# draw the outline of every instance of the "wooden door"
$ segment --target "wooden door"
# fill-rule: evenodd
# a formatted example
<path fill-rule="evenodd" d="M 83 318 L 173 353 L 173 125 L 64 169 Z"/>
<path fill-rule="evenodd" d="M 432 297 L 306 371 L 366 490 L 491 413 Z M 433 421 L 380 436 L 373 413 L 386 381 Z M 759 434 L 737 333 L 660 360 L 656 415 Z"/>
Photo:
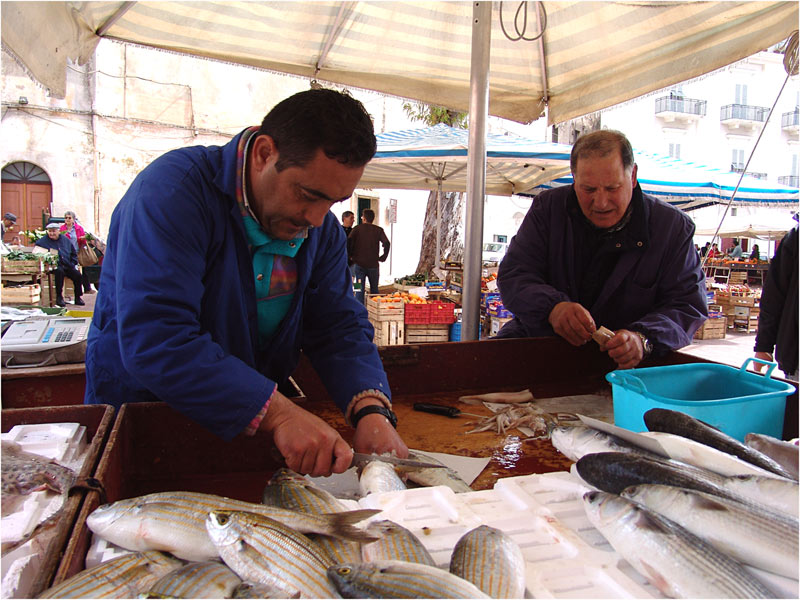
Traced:
<path fill-rule="evenodd" d="M 2 213 L 11 212 L 17 216 L 17 221 L 13 229 L 7 232 L 4 241 L 9 242 L 21 231 L 39 229 L 43 228 L 43 214 L 51 215 L 52 186 L 49 178 L 43 170 L 31 163 L 17 162 L 4 167 L 2 174 Z"/>

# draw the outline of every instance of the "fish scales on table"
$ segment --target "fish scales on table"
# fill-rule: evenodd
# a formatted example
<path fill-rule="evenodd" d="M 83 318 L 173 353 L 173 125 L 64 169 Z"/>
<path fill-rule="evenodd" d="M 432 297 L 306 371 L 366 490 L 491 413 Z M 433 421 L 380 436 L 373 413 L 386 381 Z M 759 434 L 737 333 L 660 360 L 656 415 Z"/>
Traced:
<path fill-rule="evenodd" d="M 273 518 L 298 531 L 318 533 L 360 541 L 375 541 L 373 535 L 353 525 L 380 512 L 370 509 L 316 515 L 218 496 L 193 492 L 161 492 L 123 500 L 99 507 L 88 516 L 87 525 L 96 535 L 120 547 L 131 550 L 161 550 L 170 552 L 180 558 L 199 561 L 217 558 L 217 552 L 207 533 L 205 522 L 208 513 L 213 510 L 247 511 Z"/>
<path fill-rule="evenodd" d="M 662 485 L 651 484 L 627 487 L 621 495 L 671 520 L 741 562 L 770 572 L 798 579 L 798 540 L 800 533 L 797 519 L 702 492 Z"/>
<path fill-rule="evenodd" d="M 469 531 L 460 538 L 453 549 L 449 565 L 450 572 L 472 583 L 491 598 L 521 598 L 525 597 L 526 571 L 525 559 L 519 546 L 509 535 L 498 529 L 483 525 Z"/>
<path fill-rule="evenodd" d="M 673 522 L 625 498 L 604 492 L 592 491 L 583 495 L 586 516 L 619 554 L 638 572 L 665 595 L 674 598 L 774 598 L 775 594 L 752 575 L 738 562 Z"/>
<path fill-rule="evenodd" d="M 289 593 L 300 592 L 301 597 L 312 598 L 330 598 L 336 596 L 336 589 L 327 578 L 327 568 L 333 564 L 331 558 L 314 546 L 306 536 L 269 517 L 247 512 L 212 510 L 205 521 L 210 536 L 224 562 L 243 579 L 286 588 Z"/>
<path fill-rule="evenodd" d="M 145 596 L 149 598 L 230 598 L 243 580 L 227 566 L 217 560 L 211 561 L 191 562 L 168 573 L 152 585 Z"/>
<path fill-rule="evenodd" d="M 745 445 L 773 459 L 791 474 L 794 479 L 798 479 L 800 475 L 800 446 L 794 443 L 778 439 L 764 434 L 748 433 L 745 437 Z"/>
<path fill-rule="evenodd" d="M 783 477 L 792 478 L 792 474 L 771 458 L 700 420 L 679 411 L 659 408 L 652 408 L 644 413 L 643 418 L 645 424 L 649 430 L 670 433 L 691 439 L 733 455 L 762 468 Z"/>
<path fill-rule="evenodd" d="M 362 545 L 362 562 L 371 562 L 383 560 L 398 560 L 435 566 L 435 562 L 426 548 L 415 534 L 401 525 L 389 520 L 373 521 L 368 528 L 381 537 L 374 542 Z"/>
<path fill-rule="evenodd" d="M 331 566 L 328 570 L 329 577 L 343 598 L 489 598 L 473 584 L 442 569 L 418 563 L 386 560 L 353 564 L 342 564 Z"/>
<path fill-rule="evenodd" d="M 157 581 L 170 572 L 182 566 L 184 562 L 157 551 L 146 552 L 127 554 L 87 569 L 44 591 L 37 597 L 42 598 L 135 598 L 140 594 L 146 593 Z"/>
<path fill-rule="evenodd" d="M 331 493 L 321 488 L 305 477 L 287 468 L 282 468 L 275 472 L 264 490 L 262 497 L 263 504 L 310 514 L 321 514 L 347 511 L 345 505 Z M 361 560 L 362 550 L 359 542 L 318 534 L 308 533 L 307 536 L 324 551 L 330 555 L 335 562 L 356 562 Z"/>

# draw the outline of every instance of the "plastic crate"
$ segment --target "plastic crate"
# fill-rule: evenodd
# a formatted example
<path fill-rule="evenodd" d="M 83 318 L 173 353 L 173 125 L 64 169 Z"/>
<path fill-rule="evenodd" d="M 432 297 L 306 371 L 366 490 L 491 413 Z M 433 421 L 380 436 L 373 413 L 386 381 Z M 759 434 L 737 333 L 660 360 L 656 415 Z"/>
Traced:
<path fill-rule="evenodd" d="M 455 322 L 455 304 L 451 302 L 436 301 L 429 303 L 430 311 L 430 318 L 429 322 L 433 324 L 451 324 Z"/>
<path fill-rule="evenodd" d="M 423 304 L 412 304 L 405 304 L 404 321 L 407 324 L 427 324 L 431 322 L 431 304 L 427 303 Z"/>
<path fill-rule="evenodd" d="M 795 391 L 793 385 L 770 378 L 776 364 L 749 357 L 739 369 L 721 364 L 683 364 L 637 369 L 618 370 L 607 374 L 606 378 L 612 385 L 614 421 L 616 425 L 636 432 L 647 431 L 642 417 L 647 410 L 657 407 L 683 412 L 703 421 L 743 442 L 746 433 L 760 433 L 778 438 L 782 437 L 786 397 Z M 751 360 L 768 364 L 766 376 L 746 371 Z"/>

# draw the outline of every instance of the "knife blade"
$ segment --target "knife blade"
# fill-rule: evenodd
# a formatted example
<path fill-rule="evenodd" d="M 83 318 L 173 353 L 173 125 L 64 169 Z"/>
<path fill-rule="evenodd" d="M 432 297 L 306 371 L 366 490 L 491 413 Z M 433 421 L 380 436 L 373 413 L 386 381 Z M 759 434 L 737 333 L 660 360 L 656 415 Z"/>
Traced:
<path fill-rule="evenodd" d="M 351 466 L 362 467 L 368 463 L 374 461 L 386 462 L 396 466 L 402 466 L 422 468 L 446 468 L 445 465 L 425 462 L 409 459 L 398 458 L 393 456 L 370 454 L 354 452 L 353 459 Z"/>
<path fill-rule="evenodd" d="M 484 418 L 492 415 L 482 415 L 473 413 L 463 412 L 458 408 L 439 404 L 418 402 L 413 404 L 413 409 L 417 411 L 446 416 L 453 418 L 461 416 L 469 416 L 473 417 Z"/>

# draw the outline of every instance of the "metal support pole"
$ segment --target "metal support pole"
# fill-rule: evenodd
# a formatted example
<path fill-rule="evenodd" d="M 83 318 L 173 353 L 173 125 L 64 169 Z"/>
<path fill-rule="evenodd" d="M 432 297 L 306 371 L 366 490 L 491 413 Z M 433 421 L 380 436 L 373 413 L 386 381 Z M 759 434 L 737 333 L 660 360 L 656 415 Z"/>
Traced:
<path fill-rule="evenodd" d="M 441 267 L 441 207 L 442 185 L 441 177 L 438 182 L 437 189 L 436 214 L 436 254 L 435 263 L 436 267 Z"/>
<path fill-rule="evenodd" d="M 481 253 L 483 234 L 486 156 L 486 123 L 488 116 L 488 87 L 490 55 L 492 2 L 473 2 L 473 26 L 472 30 L 469 122 L 467 200 L 463 288 L 462 295 L 462 340 L 478 340 L 480 336 Z"/>

